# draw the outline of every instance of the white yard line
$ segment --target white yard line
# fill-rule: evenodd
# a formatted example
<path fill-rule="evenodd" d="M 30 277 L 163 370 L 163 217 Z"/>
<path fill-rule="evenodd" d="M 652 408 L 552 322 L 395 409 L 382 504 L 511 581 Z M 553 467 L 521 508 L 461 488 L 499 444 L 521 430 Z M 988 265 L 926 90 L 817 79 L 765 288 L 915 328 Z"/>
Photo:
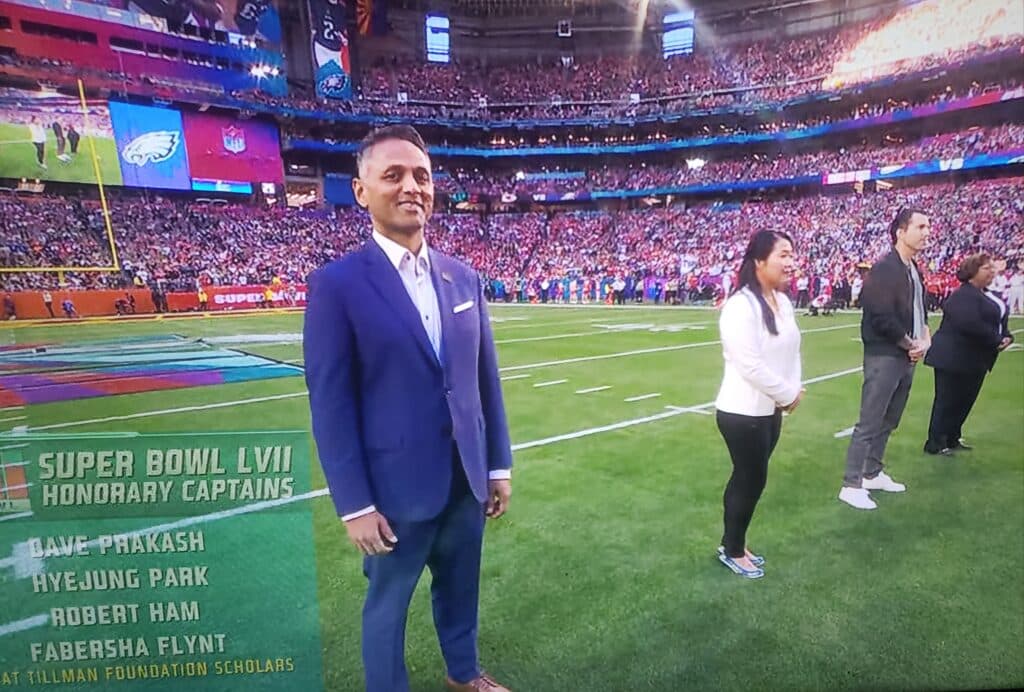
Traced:
<path fill-rule="evenodd" d="M 23 415 L 21 416 L 17 416 L 4 418 L 0 418 L 0 423 L 4 423 L 24 420 L 28 417 Z"/>
<path fill-rule="evenodd" d="M 598 335 L 606 335 L 610 334 L 621 333 L 614 330 L 603 330 L 599 331 L 593 331 L 530 337 L 494 340 L 495 345 L 518 343 L 522 343 L 542 341 L 564 339 Z"/>
<path fill-rule="evenodd" d="M 499 369 L 502 372 L 540 368 L 561 365 L 612 359 L 637 355 L 674 351 L 720 344 L 719 340 L 678 345 L 652 348 L 607 354 L 587 356 L 558 360 L 503 367 Z"/>
<path fill-rule="evenodd" d="M 651 393 L 642 395 L 626 398 L 622 401 L 627 402 L 633 402 L 645 400 L 660 397 L 662 393 Z"/>
<path fill-rule="evenodd" d="M 566 359 L 519 365 L 507 366 L 498 369 L 502 372 L 506 372 L 577 363 L 613 359 L 637 355 L 676 351 L 720 344 L 720 341 L 716 340 L 643 349 L 614 353 L 579 357 Z M 857 324 L 849 324 L 806 330 L 801 333 L 805 334 L 830 331 L 840 329 L 846 329 L 860 326 Z"/>
<path fill-rule="evenodd" d="M 516 329 L 524 329 L 524 328 L 541 330 L 546 328 L 561 327 L 568 325 L 583 324 L 591 325 L 600 320 L 594 317 L 590 317 L 586 319 L 554 321 L 536 322 L 531 322 L 524 318 L 513 323 L 497 322 L 491 322 L 492 330 L 494 332 Z"/>
<path fill-rule="evenodd" d="M 569 381 L 566 379 L 558 379 L 560 380 L 555 380 L 537 383 L 533 384 L 533 388 L 545 387 L 557 385 L 562 384 Z"/>
<path fill-rule="evenodd" d="M 611 388 L 611 386 L 603 385 L 605 386 L 600 386 L 577 390 L 576 389 L 575 394 L 580 395 L 592 393 L 607 390 Z"/>
<path fill-rule="evenodd" d="M 698 407 L 689 407 L 667 406 L 664 409 L 682 412 L 694 413 L 709 416 L 714 414 L 706 408 Z"/>
<path fill-rule="evenodd" d="M 67 428 L 93 424 L 157 416 L 176 413 L 214 409 L 307 396 L 307 391 L 213 403 L 193 406 L 154 410 L 121 415 L 72 421 L 28 428 L 29 431 L 38 431 Z M 720 341 L 713 341 L 618 353 L 547 362 L 505 367 L 498 369 L 502 372 L 523 370 L 562 364 L 601 360 L 645 353 L 684 349 L 717 344 Z M 858 325 L 850 324 L 804 331 L 809 333 L 853 327 Z"/>
<path fill-rule="evenodd" d="M 694 412 L 698 413 L 714 406 L 714 401 L 689 407 L 675 407 L 671 410 L 644 417 L 550 437 L 530 442 L 513 445 L 513 451 L 517 451 L 564 441 L 576 439 L 600 433 L 631 427 L 661 420 L 686 413 Z M 841 377 L 862 371 L 862 366 L 823 375 L 805 380 L 802 384 L 809 385 Z"/>
<path fill-rule="evenodd" d="M 289 364 L 300 364 L 304 362 L 304 358 L 298 358 L 294 359 L 288 359 L 281 362 L 283 362 Z"/>
<path fill-rule="evenodd" d="M 12 634 L 48 624 L 49 622 L 49 615 L 45 613 L 37 615 L 0 626 L 0 636 Z"/>
<path fill-rule="evenodd" d="M 170 414 L 230 407 L 240 405 L 308 396 L 306 391 L 268 396 L 191 406 L 140 412 L 122 415 L 66 422 L 28 428 L 32 431 L 38 431 L 71 427 L 83 425 L 157 416 Z"/>
<path fill-rule="evenodd" d="M 520 375 L 515 375 L 501 376 L 500 379 L 502 381 L 522 379 L 532 377 L 532 375 L 528 374 L 518 374 Z"/>
<path fill-rule="evenodd" d="M 126 532 L 126 535 L 144 535 L 175 530 L 229 517 L 260 511 L 274 507 L 324 496 L 330 494 L 326 487 L 286 498 L 264 501 L 217 512 L 191 517 L 134 531 Z M 714 401 L 690 407 L 676 407 L 658 414 L 564 434 L 524 443 L 512 445 L 512 451 L 518 451 L 644 424 L 691 412 L 698 413 L 713 406 Z M 47 612 L 30 617 L 0 625 L 0 637 L 47 625 L 50 619 Z M 805 380 L 802 384 L 812 384 L 859 372 L 863 368 L 857 367 Z M 15 514 L 0 516 L 0 521 L 31 517 L 32 511 Z M 0 568 L 14 566 L 19 557 L 0 558 Z M 92 546 L 98 545 L 98 539 L 93 539 L 87 543 Z M 305 393 L 298 393 L 284 396 L 299 396 Z"/>

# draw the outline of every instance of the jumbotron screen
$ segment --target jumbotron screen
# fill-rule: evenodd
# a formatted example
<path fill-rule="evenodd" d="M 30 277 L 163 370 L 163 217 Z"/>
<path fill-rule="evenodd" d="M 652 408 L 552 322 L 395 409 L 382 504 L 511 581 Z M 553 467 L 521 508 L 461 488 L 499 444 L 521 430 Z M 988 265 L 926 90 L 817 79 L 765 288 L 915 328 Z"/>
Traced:
<path fill-rule="evenodd" d="M 118 102 L 87 101 L 85 111 L 78 100 L 62 94 L 0 88 L 0 178 L 96 184 L 96 167 L 105 185 L 185 190 L 249 192 L 259 183 L 283 183 L 284 177 L 277 126 L 273 123 L 205 113 L 182 113 L 176 110 Z"/>
<path fill-rule="evenodd" d="M 109 109 L 106 100 L 87 100 L 84 111 L 80 101 L 76 98 L 51 92 L 38 92 L 0 87 L 0 177 L 6 178 L 83 183 L 97 183 L 92 153 L 94 147 L 101 177 L 106 184 L 119 185 L 123 184 Z"/>
<path fill-rule="evenodd" d="M 89 3 L 142 14 L 161 20 L 172 30 L 188 25 L 212 31 L 222 31 L 251 38 L 256 38 L 273 45 L 281 44 L 281 27 L 279 15 L 273 0 L 83 0 Z"/>

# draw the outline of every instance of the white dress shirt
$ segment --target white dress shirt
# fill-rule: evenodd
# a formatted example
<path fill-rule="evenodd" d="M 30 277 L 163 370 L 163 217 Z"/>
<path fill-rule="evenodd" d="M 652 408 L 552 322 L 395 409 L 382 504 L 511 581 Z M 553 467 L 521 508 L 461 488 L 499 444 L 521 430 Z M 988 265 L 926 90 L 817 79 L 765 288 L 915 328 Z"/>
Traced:
<path fill-rule="evenodd" d="M 998 307 L 1000 312 L 1000 321 L 1007 315 L 1007 306 L 999 294 L 988 290 L 983 290 L 984 295 Z M 998 333 L 1002 333 L 1002 327 L 1000 324 L 997 328 Z"/>
<path fill-rule="evenodd" d="M 436 356 L 440 362 L 442 341 L 442 334 L 439 302 L 431 278 L 428 248 L 425 238 L 418 254 L 414 256 L 408 249 L 374 230 L 371 237 L 384 252 L 398 273 L 409 297 L 420 316 L 422 324 Z M 375 512 L 376 506 L 372 505 L 355 512 L 342 516 L 342 521 L 348 521 Z M 506 480 L 511 478 L 511 470 L 494 470 L 489 473 L 490 480 Z"/>
<path fill-rule="evenodd" d="M 723 379 L 715 405 L 719 411 L 750 416 L 771 416 L 777 407 L 789 406 L 797 397 L 801 389 L 800 334 L 793 307 L 786 294 L 776 291 L 775 296 L 779 312 L 775 315 L 778 335 L 771 335 L 764 324 L 761 305 L 749 288 L 743 288 L 726 301 L 720 317 L 720 329 L 725 365 Z"/>
<path fill-rule="evenodd" d="M 381 248 L 397 271 L 412 302 L 419 314 L 425 331 L 436 356 L 440 359 L 441 347 L 441 338 L 440 309 L 436 293 L 431 278 L 428 248 L 425 238 L 418 254 L 414 257 L 411 251 L 374 230 L 372 238 Z"/>

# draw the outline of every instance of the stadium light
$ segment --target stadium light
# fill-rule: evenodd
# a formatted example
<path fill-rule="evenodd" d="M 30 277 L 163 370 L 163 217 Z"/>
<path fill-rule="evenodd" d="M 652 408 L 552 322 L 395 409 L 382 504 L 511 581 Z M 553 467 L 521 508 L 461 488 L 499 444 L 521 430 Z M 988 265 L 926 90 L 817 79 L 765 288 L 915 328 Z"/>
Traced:
<path fill-rule="evenodd" d="M 706 160 L 699 158 L 695 158 L 693 159 L 686 159 L 687 166 L 689 170 L 699 170 L 703 168 L 706 164 Z"/>

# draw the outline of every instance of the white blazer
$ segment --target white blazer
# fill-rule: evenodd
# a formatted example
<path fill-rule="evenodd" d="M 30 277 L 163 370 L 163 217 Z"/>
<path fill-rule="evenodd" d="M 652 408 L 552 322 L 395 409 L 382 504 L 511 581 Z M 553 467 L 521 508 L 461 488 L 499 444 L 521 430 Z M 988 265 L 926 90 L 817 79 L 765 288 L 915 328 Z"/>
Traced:
<path fill-rule="evenodd" d="M 720 330 L 725 366 L 723 378 L 715 406 L 720 411 L 750 416 L 771 416 L 777 407 L 787 406 L 795 400 L 801 388 L 800 334 L 793 307 L 786 294 L 776 291 L 775 295 L 779 311 L 776 317 L 777 336 L 770 334 L 764 324 L 761 305 L 749 288 L 743 288 L 726 301 L 720 316 Z"/>

